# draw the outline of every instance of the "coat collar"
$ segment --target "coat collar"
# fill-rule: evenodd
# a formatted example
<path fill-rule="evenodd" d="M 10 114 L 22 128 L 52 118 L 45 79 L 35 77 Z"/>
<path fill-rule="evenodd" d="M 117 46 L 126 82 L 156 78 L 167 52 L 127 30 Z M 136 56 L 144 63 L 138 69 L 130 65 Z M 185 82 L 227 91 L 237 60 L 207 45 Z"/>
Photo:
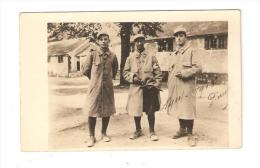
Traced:
<path fill-rule="evenodd" d="M 140 53 L 136 51 L 134 53 L 135 57 L 138 58 L 142 56 L 142 57 L 146 57 L 147 55 L 147 51 L 145 49 L 144 51 Z"/>
<path fill-rule="evenodd" d="M 111 55 L 111 53 L 109 49 L 106 51 L 105 52 L 103 51 L 99 48 L 98 47 L 97 52 L 99 56 L 107 55 L 107 56 Z"/>
<path fill-rule="evenodd" d="M 174 54 L 177 54 L 179 51 L 182 55 L 189 47 L 190 49 L 190 43 L 187 42 L 183 45 L 185 46 L 179 47 L 177 46 L 174 52 Z"/>

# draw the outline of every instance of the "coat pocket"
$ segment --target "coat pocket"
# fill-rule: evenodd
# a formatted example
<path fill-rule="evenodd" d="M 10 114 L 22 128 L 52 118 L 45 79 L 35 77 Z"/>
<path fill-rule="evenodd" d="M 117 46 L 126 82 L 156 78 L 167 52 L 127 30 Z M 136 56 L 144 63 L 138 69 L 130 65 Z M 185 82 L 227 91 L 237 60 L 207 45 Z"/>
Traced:
<path fill-rule="evenodd" d="M 101 60 L 100 56 L 95 55 L 93 60 L 93 64 L 96 66 L 100 65 L 101 64 Z"/>
<path fill-rule="evenodd" d="M 190 68 L 192 67 L 191 62 L 183 62 L 182 65 L 183 67 Z"/>
<path fill-rule="evenodd" d="M 169 65 L 168 71 L 170 72 L 174 69 L 175 65 L 174 64 L 170 66 Z"/>
<path fill-rule="evenodd" d="M 148 73 L 153 71 L 153 69 L 151 68 L 144 68 L 143 71 Z"/>
<path fill-rule="evenodd" d="M 95 60 L 94 64 L 95 66 L 99 66 L 101 63 L 101 61 Z"/>
<path fill-rule="evenodd" d="M 153 69 L 149 67 L 143 69 L 143 73 L 142 80 L 146 83 L 150 80 L 154 81 L 153 80 L 154 76 L 153 73 Z"/>

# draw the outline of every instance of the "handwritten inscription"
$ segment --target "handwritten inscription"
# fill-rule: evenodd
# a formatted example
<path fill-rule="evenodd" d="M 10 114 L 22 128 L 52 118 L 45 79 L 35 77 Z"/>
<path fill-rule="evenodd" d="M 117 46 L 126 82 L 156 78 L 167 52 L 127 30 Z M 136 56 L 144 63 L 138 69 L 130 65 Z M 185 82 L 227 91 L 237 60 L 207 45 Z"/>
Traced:
<path fill-rule="evenodd" d="M 196 85 L 195 91 L 198 99 L 199 98 L 206 98 L 209 102 L 209 107 L 212 107 L 215 101 L 219 100 L 228 94 L 228 90 L 226 87 L 225 89 L 221 88 L 216 91 L 212 91 L 212 90 L 216 90 L 217 85 L 198 85 L 197 87 Z M 180 96 L 173 97 L 169 97 L 166 103 L 163 105 L 163 109 L 165 109 L 169 108 L 175 103 L 177 103 L 183 99 L 192 95 L 186 94 L 184 92 L 184 90 Z M 227 105 L 223 108 L 226 109 L 227 109 Z"/>
<path fill-rule="evenodd" d="M 228 91 L 226 90 L 222 91 L 224 92 L 219 92 L 217 91 L 209 93 L 208 98 L 208 100 L 218 100 L 222 98 L 223 96 L 227 95 Z"/>

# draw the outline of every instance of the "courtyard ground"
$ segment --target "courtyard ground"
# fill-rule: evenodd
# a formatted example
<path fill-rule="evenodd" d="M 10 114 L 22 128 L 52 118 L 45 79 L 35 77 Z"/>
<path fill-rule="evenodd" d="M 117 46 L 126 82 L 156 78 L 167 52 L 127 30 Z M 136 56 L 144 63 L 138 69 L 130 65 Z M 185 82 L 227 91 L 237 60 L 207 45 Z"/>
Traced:
<path fill-rule="evenodd" d="M 134 132 L 134 125 L 133 118 L 127 115 L 125 108 L 128 94 L 128 88 L 115 87 L 115 100 L 117 113 L 111 118 L 107 133 L 111 136 L 112 141 L 107 143 L 99 140 L 100 138 L 101 120 L 97 119 L 96 136 L 98 141 L 94 147 L 95 148 L 88 148 L 87 145 L 88 133 L 87 120 L 87 116 L 83 109 L 86 99 L 86 95 L 89 81 L 86 77 L 70 78 L 61 78 L 49 77 L 49 146 L 51 150 L 87 150 L 100 149 L 105 150 L 116 149 L 120 150 L 131 149 L 178 149 L 188 147 L 186 137 L 175 140 L 170 138 L 178 129 L 178 120 L 166 114 L 166 111 L 160 111 L 156 113 L 156 131 L 160 139 L 159 141 L 153 142 L 148 138 L 148 123 L 145 114 L 142 119 L 142 126 L 145 134 L 146 135 L 134 141 L 127 138 Z M 227 86 L 223 85 L 208 86 L 204 85 L 198 85 L 197 94 L 197 119 L 195 120 L 194 131 L 195 134 L 198 138 L 198 143 L 196 148 L 223 148 L 228 147 L 228 121 Z M 168 92 L 166 84 L 163 84 L 161 95 L 162 105 L 166 102 Z M 114 85 L 118 85 L 118 81 L 114 81 Z"/>

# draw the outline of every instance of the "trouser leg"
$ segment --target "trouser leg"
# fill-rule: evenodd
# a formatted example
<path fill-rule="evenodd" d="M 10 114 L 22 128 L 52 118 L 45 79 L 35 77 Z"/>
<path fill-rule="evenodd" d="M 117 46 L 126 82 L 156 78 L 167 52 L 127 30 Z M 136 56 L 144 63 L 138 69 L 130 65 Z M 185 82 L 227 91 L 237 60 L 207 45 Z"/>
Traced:
<path fill-rule="evenodd" d="M 134 117 L 135 124 L 136 130 L 137 131 L 141 130 L 141 117 L 137 116 L 139 117 Z"/>
<path fill-rule="evenodd" d="M 149 129 L 150 133 L 154 132 L 155 120 L 155 114 L 154 113 L 152 114 L 148 114 L 147 116 L 149 125 Z"/>
<path fill-rule="evenodd" d="M 109 123 L 110 117 L 102 117 L 102 131 L 101 129 L 102 134 L 106 134 L 107 128 Z"/>
<path fill-rule="evenodd" d="M 89 131 L 89 135 L 91 136 L 95 136 L 95 131 L 96 121 L 96 117 L 88 117 L 88 121 Z"/>

